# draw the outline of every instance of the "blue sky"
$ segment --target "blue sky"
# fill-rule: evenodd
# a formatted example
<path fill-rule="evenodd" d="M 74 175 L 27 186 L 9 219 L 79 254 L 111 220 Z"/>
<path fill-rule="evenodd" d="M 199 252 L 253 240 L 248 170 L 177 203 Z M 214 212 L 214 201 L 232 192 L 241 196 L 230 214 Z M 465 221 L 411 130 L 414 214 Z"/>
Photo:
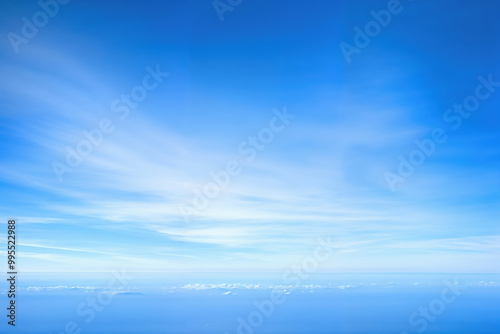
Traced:
<path fill-rule="evenodd" d="M 337 255 L 319 269 L 328 272 L 500 272 L 499 185 L 499 91 L 493 93 L 455 130 L 443 118 L 445 111 L 474 93 L 480 76 L 500 82 L 498 29 L 500 4 L 495 1 L 400 1 L 401 10 L 348 64 L 339 46 L 342 41 L 353 45 L 354 29 L 374 20 L 369 11 L 386 9 L 388 1 L 244 1 L 220 19 L 211 1 L 169 1 L 141 2 L 70 1 L 16 53 L 7 37 L 10 32 L 20 34 L 24 16 L 30 19 L 41 9 L 35 1 L 3 3 L 1 14 L 0 84 L 1 216 L 18 218 L 21 265 L 24 271 L 99 271 L 125 267 L 130 271 L 281 271 L 307 256 L 314 248 L 318 236 L 330 235 L 338 247 Z M 449 138 L 392 192 L 384 177 L 386 171 L 397 172 L 399 155 L 407 157 L 416 147 L 414 141 L 429 138 L 433 129 L 441 128 Z M 223 170 L 229 160 L 238 160 L 243 170 L 187 224 L 177 208 L 192 202 L 194 188 L 201 188 L 211 181 L 209 173 Z M 103 119 L 110 119 L 115 129 L 60 182 L 53 171 L 53 161 L 64 163 L 67 147 L 75 148 L 85 138 L 82 132 L 95 129 Z M 250 163 L 238 151 L 238 145 L 268 126 L 276 111 L 284 108 L 295 116 Z M 148 66 L 169 73 L 123 120 L 113 111 L 112 103 L 144 81 Z"/>

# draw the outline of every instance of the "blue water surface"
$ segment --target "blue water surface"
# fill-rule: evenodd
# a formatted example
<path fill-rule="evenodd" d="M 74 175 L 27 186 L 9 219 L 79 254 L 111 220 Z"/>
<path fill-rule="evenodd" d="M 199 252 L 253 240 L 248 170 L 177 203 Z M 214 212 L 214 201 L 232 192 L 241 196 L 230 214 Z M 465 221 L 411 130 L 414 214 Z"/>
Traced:
<path fill-rule="evenodd" d="M 317 275 L 301 282 L 298 286 L 284 284 L 278 276 L 245 274 L 216 276 L 209 274 L 170 274 L 132 273 L 124 284 L 114 279 L 113 273 L 89 274 L 21 274 L 18 290 L 16 327 L 8 326 L 3 314 L 2 332 L 31 333 L 147 334 L 152 333 L 246 333 L 278 334 L 361 333 L 369 334 L 406 333 L 500 333 L 500 277 L 496 275 L 439 275 L 407 274 L 403 275 L 345 274 L 327 274 Z M 2 290 L 2 299 L 7 306 L 8 299 Z"/>

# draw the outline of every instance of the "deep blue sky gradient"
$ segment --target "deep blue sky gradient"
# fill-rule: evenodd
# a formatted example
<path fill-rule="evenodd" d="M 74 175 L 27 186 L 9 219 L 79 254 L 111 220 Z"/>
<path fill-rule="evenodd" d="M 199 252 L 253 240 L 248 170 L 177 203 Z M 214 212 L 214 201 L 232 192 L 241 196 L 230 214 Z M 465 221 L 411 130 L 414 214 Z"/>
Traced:
<path fill-rule="evenodd" d="M 211 1 L 73 1 L 61 6 L 58 14 L 15 54 L 7 38 L 8 32 L 20 33 L 23 15 L 29 18 L 40 9 L 35 1 L 2 2 L 0 14 L 2 43 L 0 51 L 0 149 L 1 217 L 18 217 L 24 271 L 96 271 L 129 266 L 131 271 L 222 270 L 279 271 L 311 253 L 318 236 L 331 235 L 339 247 L 338 258 L 322 265 L 322 271 L 353 271 L 498 272 L 499 240 L 499 91 L 494 93 L 455 131 L 442 118 L 446 110 L 475 92 L 478 75 L 500 81 L 498 33 L 500 5 L 497 1 L 401 1 L 402 10 L 348 65 L 339 46 L 342 41 L 353 45 L 354 26 L 362 27 L 373 18 L 369 13 L 387 8 L 387 1 L 244 1 L 220 21 Z M 209 173 L 221 170 L 231 158 L 242 161 L 244 171 L 187 226 L 176 208 L 192 201 L 192 189 L 210 182 Z M 445 130 L 449 138 L 393 193 L 386 184 L 384 172 L 398 170 L 398 155 L 407 156 L 415 147 L 414 140 L 428 138 L 435 127 Z M 65 162 L 65 146 L 75 147 L 83 138 L 82 131 L 96 128 L 102 118 L 112 119 L 116 129 L 61 183 L 52 170 L 53 161 Z M 297 116 L 250 164 L 237 153 L 239 144 L 268 125 L 273 109 L 284 109 Z M 111 103 L 143 81 L 147 65 L 171 73 L 123 122 L 111 110 Z"/>

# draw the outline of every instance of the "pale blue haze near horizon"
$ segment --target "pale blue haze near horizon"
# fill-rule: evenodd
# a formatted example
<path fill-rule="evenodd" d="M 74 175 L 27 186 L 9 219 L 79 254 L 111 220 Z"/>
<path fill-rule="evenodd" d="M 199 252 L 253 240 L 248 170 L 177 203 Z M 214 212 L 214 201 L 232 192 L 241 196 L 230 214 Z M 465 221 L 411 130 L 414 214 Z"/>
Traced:
<path fill-rule="evenodd" d="M 42 273 L 20 275 L 16 328 L 9 328 L 4 321 L 0 322 L 0 330 L 21 334 L 65 334 L 79 331 L 90 334 L 176 333 L 231 334 L 268 333 L 316 334 L 325 333 L 403 334 L 412 333 L 496 334 L 500 325 L 498 314 L 500 310 L 500 275 L 493 274 L 315 274 L 299 286 L 287 286 L 278 275 L 232 274 L 156 274 L 154 273 L 125 273 L 125 284 L 110 288 L 109 281 L 115 277 L 112 273 Z M 442 292 L 450 283 L 458 289 L 458 295 L 437 314 L 428 313 L 429 320 L 419 313 L 420 309 L 432 310 L 436 300 L 442 298 Z M 258 310 L 255 304 L 264 305 L 273 291 L 283 291 L 286 297 L 283 302 L 267 308 L 260 326 L 251 326 L 257 321 L 250 316 Z M 451 291 L 446 294 L 447 299 L 453 296 Z"/>

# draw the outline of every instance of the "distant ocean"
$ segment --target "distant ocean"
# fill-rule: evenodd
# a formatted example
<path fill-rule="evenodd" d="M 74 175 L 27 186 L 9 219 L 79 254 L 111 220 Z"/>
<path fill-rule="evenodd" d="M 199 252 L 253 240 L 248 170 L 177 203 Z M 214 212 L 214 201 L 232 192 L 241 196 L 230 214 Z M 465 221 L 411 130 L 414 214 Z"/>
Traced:
<path fill-rule="evenodd" d="M 6 308 L 7 304 L 6 285 L 2 285 L 2 316 L 1 333 L 36 334 L 40 333 L 137 334 L 164 333 L 222 334 L 226 333 L 299 334 L 338 334 L 361 333 L 365 334 L 440 333 L 467 334 L 500 333 L 500 275 L 442 274 L 425 275 L 421 274 L 324 274 L 312 276 L 302 281 L 300 286 L 285 284 L 278 275 L 239 274 L 235 275 L 127 273 L 128 278 L 112 273 L 80 274 L 23 274 L 19 276 L 16 328 L 7 325 Z"/>

